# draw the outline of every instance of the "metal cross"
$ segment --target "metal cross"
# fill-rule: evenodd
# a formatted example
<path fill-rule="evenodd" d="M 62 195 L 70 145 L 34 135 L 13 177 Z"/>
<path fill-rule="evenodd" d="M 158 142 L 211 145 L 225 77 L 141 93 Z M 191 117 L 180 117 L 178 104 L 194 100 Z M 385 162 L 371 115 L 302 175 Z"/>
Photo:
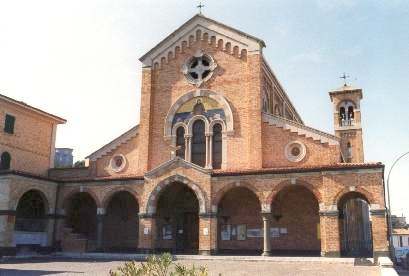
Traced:
<path fill-rule="evenodd" d="M 348 86 L 347 85 L 346 79 L 350 77 L 351 76 L 347 76 L 345 72 L 344 72 L 342 76 L 339 78 L 344 79 L 344 86 Z"/>
<path fill-rule="evenodd" d="M 199 14 L 202 14 L 202 8 L 206 6 L 201 3 L 203 2 L 199 2 L 199 5 L 197 7 L 199 10 Z"/>

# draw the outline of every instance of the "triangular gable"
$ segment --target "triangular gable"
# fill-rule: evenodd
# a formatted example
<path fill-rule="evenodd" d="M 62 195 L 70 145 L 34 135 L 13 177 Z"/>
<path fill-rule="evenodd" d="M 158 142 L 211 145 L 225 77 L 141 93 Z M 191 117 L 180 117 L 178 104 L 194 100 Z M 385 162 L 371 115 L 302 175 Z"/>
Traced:
<path fill-rule="evenodd" d="M 132 128 L 118 137 L 113 140 L 112 141 L 88 156 L 86 158 L 92 160 L 90 161 L 94 161 L 99 158 L 105 155 L 114 150 L 122 144 L 128 141 L 132 138 L 136 136 L 138 133 L 139 125 L 137 125 Z"/>
<path fill-rule="evenodd" d="M 284 128 L 282 129 L 287 129 L 300 135 L 305 135 L 305 137 L 310 138 L 316 141 L 320 141 L 322 143 L 327 143 L 330 145 L 339 145 L 340 139 L 338 137 L 304 125 L 272 114 L 263 113 L 263 122 L 267 123 L 274 126 Z"/>
<path fill-rule="evenodd" d="M 140 60 L 144 66 L 152 66 L 155 62 L 159 62 L 163 57 L 167 58 L 169 52 L 173 52 L 176 46 L 182 47 L 182 41 L 189 41 L 189 36 L 195 36 L 197 30 L 200 30 L 202 34 L 207 33 L 210 39 L 213 35 L 217 40 L 222 39 L 225 43 L 230 41 L 232 48 L 237 45 L 240 50 L 245 49 L 249 54 L 260 51 L 265 45 L 264 41 L 260 39 L 209 18 L 206 17 L 200 14 L 197 14 L 168 36 L 140 58 Z"/>
<path fill-rule="evenodd" d="M 157 167 L 146 173 L 145 176 L 147 178 L 157 177 L 163 174 L 164 173 L 169 172 L 169 170 L 179 167 L 188 168 L 190 168 L 205 174 L 210 174 L 211 171 L 192 163 L 186 161 L 186 160 L 182 159 L 179 157 L 174 157 L 174 158 L 170 160 L 163 163 Z"/>

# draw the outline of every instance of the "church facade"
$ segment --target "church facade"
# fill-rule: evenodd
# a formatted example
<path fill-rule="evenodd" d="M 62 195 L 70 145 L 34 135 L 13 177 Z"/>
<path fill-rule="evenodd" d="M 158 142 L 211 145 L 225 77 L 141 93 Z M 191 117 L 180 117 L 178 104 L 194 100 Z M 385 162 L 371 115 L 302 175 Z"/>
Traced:
<path fill-rule="evenodd" d="M 38 250 L 129 252 L 156 252 L 165 251 L 194 254 L 262 254 L 266 256 L 275 254 L 337 256 L 379 256 L 388 254 L 387 231 L 382 163 L 364 163 L 360 105 L 363 90 L 346 85 L 329 93 L 334 115 L 334 135 L 306 126 L 263 56 L 265 44 L 262 40 L 201 15 L 197 14 L 143 56 L 140 123 L 89 156 L 89 165 L 83 168 L 61 169 L 50 168 L 46 173 L 13 168 L 13 164 L 0 172 L 2 191 L 0 218 L 0 244 L 3 254 L 10 254 L 25 246 L 35 245 Z M 37 206 L 37 213 L 30 212 L 32 204 Z"/>

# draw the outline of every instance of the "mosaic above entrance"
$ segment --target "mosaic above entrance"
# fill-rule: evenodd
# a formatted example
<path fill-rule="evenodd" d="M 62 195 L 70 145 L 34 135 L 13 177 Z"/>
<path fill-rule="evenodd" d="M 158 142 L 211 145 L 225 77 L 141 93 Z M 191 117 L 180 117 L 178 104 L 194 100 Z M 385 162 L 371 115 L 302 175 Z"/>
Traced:
<path fill-rule="evenodd" d="M 213 119 L 220 119 L 225 120 L 225 114 L 223 109 L 221 105 L 217 101 L 212 99 L 208 97 L 194 97 L 188 101 L 183 104 L 177 111 L 175 115 L 173 120 L 173 124 L 180 122 L 188 122 L 193 116 L 198 115 L 202 115 L 206 117 L 210 121 Z"/>

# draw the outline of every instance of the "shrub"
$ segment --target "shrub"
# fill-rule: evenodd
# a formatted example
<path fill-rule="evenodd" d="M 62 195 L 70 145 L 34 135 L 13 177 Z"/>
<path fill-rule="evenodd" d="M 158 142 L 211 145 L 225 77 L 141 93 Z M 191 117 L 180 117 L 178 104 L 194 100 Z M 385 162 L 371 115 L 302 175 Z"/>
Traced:
<path fill-rule="evenodd" d="M 116 271 L 111 270 L 110 273 L 111 276 L 208 276 L 208 272 L 205 267 L 201 267 L 197 268 L 193 265 L 191 268 L 178 264 L 173 263 L 172 255 L 168 253 L 165 253 L 159 256 L 153 255 L 148 257 L 146 263 L 139 263 L 139 264 L 134 261 L 127 262 L 122 266 L 118 267 Z"/>

